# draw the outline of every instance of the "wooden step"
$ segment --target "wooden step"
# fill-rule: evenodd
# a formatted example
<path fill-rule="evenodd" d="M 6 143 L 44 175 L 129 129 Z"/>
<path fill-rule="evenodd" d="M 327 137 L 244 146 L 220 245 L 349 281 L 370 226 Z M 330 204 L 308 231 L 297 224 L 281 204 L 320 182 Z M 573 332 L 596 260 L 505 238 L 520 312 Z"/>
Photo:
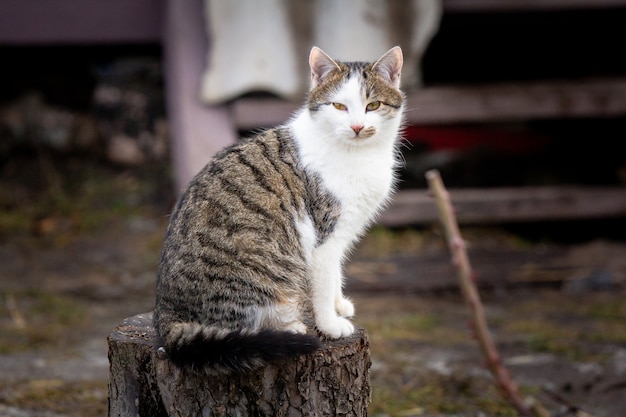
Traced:
<path fill-rule="evenodd" d="M 626 187 L 589 187 L 567 186 L 550 186 L 548 187 L 522 187 L 483 189 L 453 189 L 449 191 L 460 224 L 489 224 L 509 222 L 523 222 L 553 220 L 565 220 L 626 217 Z M 434 200 L 428 195 L 426 190 L 408 190 L 398 192 L 391 204 L 383 213 L 378 223 L 388 226 L 404 226 L 437 222 L 438 215 Z"/>
<path fill-rule="evenodd" d="M 614 7 L 622 7 L 626 6 L 626 1 L 622 0 L 442 0 L 443 6 L 445 12 L 507 12 L 560 10 L 583 9 L 594 9 Z"/>
<path fill-rule="evenodd" d="M 517 121 L 537 119 L 587 117 L 619 117 L 626 116 L 626 78 L 603 78 L 599 79 L 564 80 L 493 84 L 473 86 L 449 86 L 429 87 L 411 92 L 407 96 L 407 121 L 412 124 L 451 124 L 455 123 Z M 301 105 L 274 98 L 242 98 L 233 103 L 231 108 L 235 125 L 242 130 L 247 130 L 277 125 L 286 122 Z"/>

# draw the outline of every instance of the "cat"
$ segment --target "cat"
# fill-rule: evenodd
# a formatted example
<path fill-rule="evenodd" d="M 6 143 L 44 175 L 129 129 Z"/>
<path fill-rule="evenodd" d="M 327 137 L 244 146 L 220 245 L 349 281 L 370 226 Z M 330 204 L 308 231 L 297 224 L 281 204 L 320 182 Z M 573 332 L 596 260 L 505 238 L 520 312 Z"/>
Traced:
<path fill-rule="evenodd" d="M 321 346 L 320 337 L 308 329 L 303 318 L 311 311 L 316 331 L 323 337 L 335 339 L 351 335 L 355 329 L 349 318 L 354 315 L 354 305 L 342 292 L 342 265 L 347 254 L 389 199 L 394 189 L 405 98 L 399 87 L 403 59 L 400 47 L 395 46 L 374 63 L 337 61 L 315 46 L 310 53 L 311 83 L 306 104 L 285 124 L 258 134 L 221 151 L 196 175 L 174 208 L 164 240 L 157 277 L 154 320 L 158 335 L 170 359 L 179 366 L 246 370 L 285 357 L 313 352 Z"/>

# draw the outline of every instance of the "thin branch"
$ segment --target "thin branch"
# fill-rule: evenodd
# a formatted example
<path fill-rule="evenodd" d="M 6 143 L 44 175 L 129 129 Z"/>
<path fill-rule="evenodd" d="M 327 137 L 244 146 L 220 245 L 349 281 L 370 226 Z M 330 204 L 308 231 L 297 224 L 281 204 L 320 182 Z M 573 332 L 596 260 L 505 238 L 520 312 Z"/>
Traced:
<path fill-rule="evenodd" d="M 23 316 L 18 307 L 17 303 L 13 294 L 6 294 L 6 306 L 10 316 L 13 321 L 14 326 L 18 329 L 23 329 L 27 327 L 26 321 Z"/>
<path fill-rule="evenodd" d="M 503 364 L 488 327 L 482 303 L 475 284 L 473 271 L 467 253 L 465 243 L 461 235 L 449 195 L 437 170 L 431 170 L 426 173 L 427 182 L 435 200 L 444 229 L 448 246 L 452 256 L 452 262 L 457 270 L 461 290 L 469 309 L 472 322 L 472 330 L 479 344 L 485 358 L 487 367 L 493 376 L 497 387 L 504 399 L 517 411 L 520 416 L 527 417 L 536 416 L 549 417 L 549 413 L 537 403 L 530 405 L 524 402 L 519 393 L 518 387 Z"/>

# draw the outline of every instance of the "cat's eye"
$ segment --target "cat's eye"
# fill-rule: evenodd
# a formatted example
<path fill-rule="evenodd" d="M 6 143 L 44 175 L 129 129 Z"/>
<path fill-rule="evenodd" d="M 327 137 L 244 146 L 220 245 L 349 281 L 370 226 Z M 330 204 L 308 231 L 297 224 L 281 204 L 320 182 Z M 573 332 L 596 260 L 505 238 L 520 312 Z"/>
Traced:
<path fill-rule="evenodd" d="M 375 101 L 370 103 L 366 106 L 366 111 L 374 111 L 380 108 L 381 104 L 381 102 L 379 101 Z"/>
<path fill-rule="evenodd" d="M 332 103 L 333 106 L 338 110 L 345 111 L 347 110 L 347 106 L 343 104 L 339 103 Z"/>

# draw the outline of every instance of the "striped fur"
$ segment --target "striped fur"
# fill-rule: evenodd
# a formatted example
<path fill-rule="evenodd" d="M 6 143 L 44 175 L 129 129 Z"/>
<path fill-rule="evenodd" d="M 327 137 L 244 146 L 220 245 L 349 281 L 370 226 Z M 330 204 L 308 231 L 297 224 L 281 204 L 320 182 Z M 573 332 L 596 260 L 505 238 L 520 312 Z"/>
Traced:
<path fill-rule="evenodd" d="M 319 337 L 306 333 L 305 318 L 311 311 L 318 331 L 330 337 L 346 336 L 353 328 L 341 320 L 353 313 L 352 305 L 341 294 L 341 282 L 335 283 L 331 310 L 321 306 L 317 263 L 329 263 L 339 271 L 344 254 L 387 199 L 392 187 L 396 137 L 399 126 L 388 136 L 377 134 L 384 126 L 366 126 L 357 141 L 379 141 L 390 162 L 382 164 L 384 172 L 371 174 L 386 179 L 372 200 L 362 200 L 367 212 L 359 213 L 358 224 L 350 229 L 350 238 L 337 247 L 328 244 L 345 234 L 345 222 L 349 223 L 355 205 L 329 183 L 328 172 L 312 162 L 304 140 L 315 128 L 301 132 L 304 114 L 323 119 L 333 96 L 351 80 L 358 80 L 361 95 L 367 100 L 379 100 L 383 103 L 377 116 L 382 120 L 400 119 L 403 97 L 392 79 L 390 70 L 377 68 L 379 63 L 337 63 L 322 53 L 320 62 L 312 62 L 312 71 L 316 71 L 316 64 L 325 65 L 325 72 L 314 77 L 307 104 L 291 122 L 284 126 L 269 130 L 223 150 L 194 178 L 174 209 L 164 241 L 157 278 L 155 325 L 164 346 L 173 361 L 182 366 L 242 370 L 284 357 L 312 352 L 320 346 Z M 320 259 L 325 251 L 329 251 L 328 260 Z M 338 262 L 333 252 L 335 248 L 340 252 Z M 341 323 L 339 332 L 334 328 Z"/>

